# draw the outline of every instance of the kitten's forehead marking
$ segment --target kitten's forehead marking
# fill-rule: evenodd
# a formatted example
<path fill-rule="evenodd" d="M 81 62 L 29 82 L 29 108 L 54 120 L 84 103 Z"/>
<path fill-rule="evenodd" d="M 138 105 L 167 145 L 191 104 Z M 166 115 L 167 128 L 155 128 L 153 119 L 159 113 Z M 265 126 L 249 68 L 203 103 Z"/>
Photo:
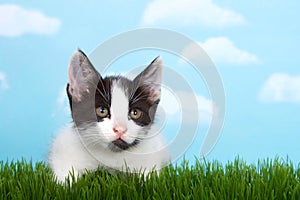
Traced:
<path fill-rule="evenodd" d="M 114 123 L 118 123 L 113 125 L 118 125 L 125 126 L 128 119 L 128 115 L 129 103 L 128 98 L 125 93 L 124 87 L 122 87 L 122 85 L 119 80 L 114 80 L 113 82 L 112 80 L 111 95 L 111 114 L 113 122 Z"/>

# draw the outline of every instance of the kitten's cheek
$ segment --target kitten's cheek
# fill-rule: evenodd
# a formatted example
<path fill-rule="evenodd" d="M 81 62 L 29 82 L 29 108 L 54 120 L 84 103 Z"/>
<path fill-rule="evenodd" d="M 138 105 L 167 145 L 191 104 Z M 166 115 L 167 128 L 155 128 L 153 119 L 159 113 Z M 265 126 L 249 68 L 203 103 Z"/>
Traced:
<path fill-rule="evenodd" d="M 110 125 L 108 121 L 104 121 L 102 122 L 98 122 L 97 126 L 98 128 L 98 133 L 100 136 L 102 141 L 108 143 L 118 138 L 113 137 L 116 135 L 112 133 L 110 129 Z"/>
<path fill-rule="evenodd" d="M 134 142 L 136 140 L 136 136 L 134 135 L 130 135 L 130 133 L 128 132 L 122 136 L 121 139 L 122 139 L 128 143 L 129 143 L 129 144 Z"/>

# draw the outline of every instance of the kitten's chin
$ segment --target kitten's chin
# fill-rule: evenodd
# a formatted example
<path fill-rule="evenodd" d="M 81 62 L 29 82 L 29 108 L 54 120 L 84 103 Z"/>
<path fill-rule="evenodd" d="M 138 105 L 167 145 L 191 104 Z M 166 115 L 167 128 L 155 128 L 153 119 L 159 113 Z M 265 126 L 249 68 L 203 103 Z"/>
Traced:
<path fill-rule="evenodd" d="M 125 150 L 129 150 L 128 149 L 133 147 L 136 146 L 139 142 L 138 140 L 134 140 L 132 143 L 128 143 L 120 138 L 118 139 L 117 139 L 113 141 L 109 144 L 109 149 L 114 152 L 121 152 Z"/>

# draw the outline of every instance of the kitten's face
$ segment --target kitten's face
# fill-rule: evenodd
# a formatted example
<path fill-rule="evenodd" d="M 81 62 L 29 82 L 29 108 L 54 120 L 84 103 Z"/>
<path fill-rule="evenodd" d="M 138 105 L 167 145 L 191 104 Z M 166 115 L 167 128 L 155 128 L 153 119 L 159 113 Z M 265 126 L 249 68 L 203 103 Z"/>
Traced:
<path fill-rule="evenodd" d="M 147 136 L 148 131 L 153 123 L 156 111 L 160 98 L 160 87 L 161 81 L 162 63 L 160 58 L 155 59 L 150 65 L 133 80 L 128 79 L 120 76 L 113 76 L 104 78 L 97 72 L 83 52 L 77 50 L 72 57 L 69 67 L 69 82 L 67 88 L 68 95 L 72 112 L 72 116 L 76 126 L 77 126 L 81 136 L 86 145 L 92 148 L 98 145 L 116 152 L 136 147 L 143 138 Z"/>

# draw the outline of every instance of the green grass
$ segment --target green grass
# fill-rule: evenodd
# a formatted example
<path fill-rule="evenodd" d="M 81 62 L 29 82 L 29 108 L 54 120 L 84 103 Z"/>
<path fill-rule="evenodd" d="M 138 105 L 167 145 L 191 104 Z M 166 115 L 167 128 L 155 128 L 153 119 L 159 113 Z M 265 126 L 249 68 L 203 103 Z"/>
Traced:
<path fill-rule="evenodd" d="M 0 162 L 0 199 L 219 199 L 293 199 L 297 200 L 300 199 L 300 165 L 295 166 L 291 162 L 279 159 L 273 161 L 269 160 L 259 162 L 255 165 L 249 165 L 237 158 L 236 160 L 223 166 L 217 162 L 198 161 L 195 165 L 191 166 L 185 163 L 179 166 L 171 167 L 166 167 L 158 177 L 154 172 L 148 177 L 140 177 L 136 175 L 124 174 L 111 175 L 104 171 L 98 171 L 94 173 L 88 173 L 76 182 L 61 184 L 56 184 L 50 169 L 46 164 L 42 162 L 34 163 L 23 160 L 9 163 L 5 162 Z"/>

